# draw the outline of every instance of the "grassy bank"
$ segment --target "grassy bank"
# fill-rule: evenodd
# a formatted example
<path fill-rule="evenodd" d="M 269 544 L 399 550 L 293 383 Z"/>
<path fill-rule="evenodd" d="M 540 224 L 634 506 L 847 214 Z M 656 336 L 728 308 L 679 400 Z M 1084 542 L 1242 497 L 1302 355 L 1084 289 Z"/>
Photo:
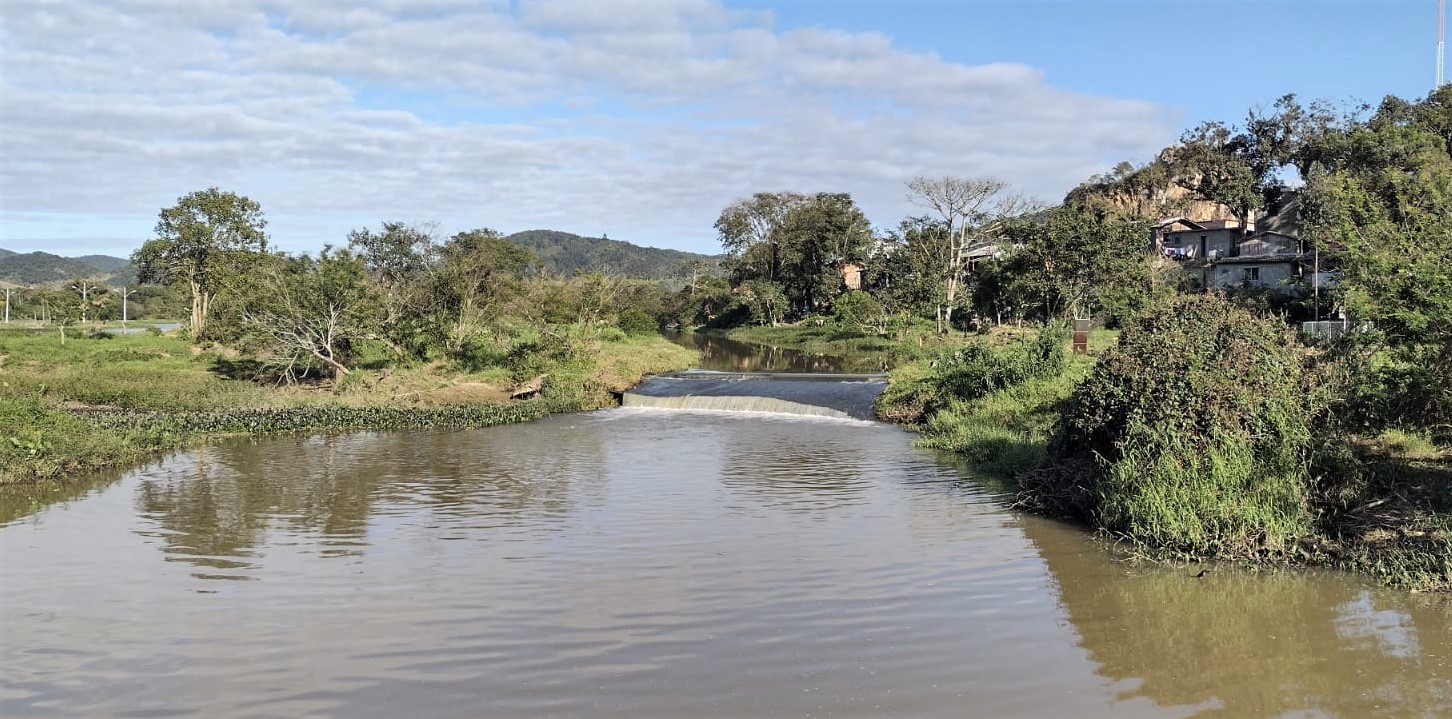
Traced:
<path fill-rule="evenodd" d="M 1253 463 L 1273 456 L 1267 449 L 1234 455 L 1235 444 L 1212 452 L 1205 447 L 1210 431 L 1191 425 L 1172 429 L 1169 413 L 1154 424 L 1170 442 L 1154 456 L 1142 439 L 1117 440 L 1140 448 L 1134 454 L 1077 456 L 1088 445 L 1065 447 L 1064 426 L 1076 394 L 1119 338 L 1116 333 L 1095 332 L 1089 355 L 1069 356 L 1059 372 L 1020 372 L 1015 381 L 993 383 L 980 379 L 1015 363 L 1012 343 L 999 342 L 998 357 L 975 359 L 974 382 L 942 398 L 946 375 L 965 373 L 948 355 L 906 363 L 894 370 L 878 408 L 880 417 L 905 423 L 921 432 L 920 444 L 958 454 L 980 471 L 1018 485 L 1020 508 L 1075 519 L 1145 556 L 1196 561 L 1216 559 L 1258 563 L 1328 566 L 1364 573 L 1390 585 L 1418 591 L 1452 591 L 1452 454 L 1415 431 L 1391 430 L 1375 437 L 1355 438 L 1337 449 L 1335 463 L 1325 460 L 1326 447 L 1306 447 L 1300 455 L 1305 473 L 1282 474 L 1276 479 Z M 1222 438 L 1229 438 L 1225 387 L 1204 395 L 1215 399 L 1195 410 L 1193 396 L 1175 393 L 1210 385 L 1192 372 L 1158 367 L 1167 376 L 1185 379 L 1182 388 L 1174 380 L 1133 377 L 1116 389 L 1098 388 L 1095 397 L 1130 397 L 1152 381 L 1154 396 L 1166 396 L 1163 412 L 1184 411 L 1207 418 Z M 1171 436 L 1181 431 L 1202 439 L 1183 444 Z M 1245 401 L 1263 401 L 1265 392 L 1250 389 Z M 1252 423 L 1253 436 L 1267 437 L 1267 430 Z M 1223 373 L 1223 361 L 1205 364 Z M 1104 412 L 1105 422 L 1125 412 Z"/>
<path fill-rule="evenodd" d="M 553 413 L 593 409 L 610 405 L 616 395 L 647 374 L 684 368 L 694 359 L 694 353 L 656 336 L 628 336 L 615 331 L 569 337 L 570 352 L 543 353 L 511 368 L 492 367 L 471 373 L 444 362 L 356 371 L 339 385 L 268 386 L 249 380 L 249 362 L 224 348 L 196 349 L 181 337 L 150 334 L 71 337 L 62 346 L 53 332 L 0 331 L 0 482 L 61 481 L 101 469 L 132 464 L 153 454 L 227 435 L 317 431 L 486 426 L 531 420 Z M 548 374 L 538 395 L 526 400 L 508 400 L 509 387 Z"/>

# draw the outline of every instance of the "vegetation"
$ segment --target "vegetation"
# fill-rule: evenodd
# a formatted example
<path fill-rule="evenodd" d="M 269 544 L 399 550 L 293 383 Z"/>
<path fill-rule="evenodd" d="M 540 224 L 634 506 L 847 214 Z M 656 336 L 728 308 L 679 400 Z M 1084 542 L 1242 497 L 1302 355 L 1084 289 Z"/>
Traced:
<path fill-rule="evenodd" d="M 1302 357 L 1288 329 L 1270 320 L 1257 318 L 1214 295 L 1181 298 L 1131 324 L 1070 397 L 1050 448 L 1050 467 L 1026 477 L 1025 488 L 1032 500 L 1057 513 L 1077 517 L 1138 543 L 1194 556 L 1233 557 L 1283 552 L 1309 529 L 1310 462 L 1312 407 L 1306 391 Z"/>
<path fill-rule="evenodd" d="M 545 274 L 568 277 L 580 272 L 597 272 L 605 275 L 681 282 L 689 279 L 694 274 L 719 273 L 720 257 L 667 249 L 640 246 L 604 237 L 584 237 L 566 232 L 547 230 L 530 230 L 509 235 L 503 239 L 530 251 L 538 259 L 540 268 Z"/>
<path fill-rule="evenodd" d="M 190 301 L 192 356 L 181 339 L 73 339 L 56 355 L 67 327 L 114 315 L 119 293 L 80 280 L 25 294 L 25 311 L 62 331 L 6 344 L 3 462 L 24 477 L 67 472 L 61 457 L 107 456 L 236 429 L 509 421 L 563 408 L 601 406 L 641 372 L 679 364 L 682 356 L 654 336 L 656 326 L 684 326 L 818 352 L 873 354 L 882 368 L 897 365 L 878 413 L 924 430 L 924 442 L 1017 477 L 1025 507 L 1072 517 L 1150 552 L 1186 557 L 1316 561 L 1371 570 L 1389 581 L 1430 589 L 1452 588 L 1452 134 L 1452 86 L 1413 102 L 1394 98 L 1345 113 L 1289 96 L 1235 124 L 1204 122 L 1142 167 L 1124 163 L 1076 188 L 1055 208 L 1025 202 L 994 178 L 955 176 L 909 180 L 907 195 L 926 212 L 879 233 L 845 192 L 759 192 L 727 205 L 715 223 L 725 258 L 643 250 L 613 241 L 538 231 L 505 237 L 485 227 L 438 238 L 426 227 L 393 222 L 349 234 L 348 247 L 295 257 L 267 251 L 260 206 L 215 188 L 185 196 L 162 212 L 155 237 L 133 256 L 143 278 L 170 286 L 141 296 L 149 313 Z M 1229 288 L 1223 296 L 1202 294 L 1193 274 L 1150 252 L 1151 220 L 1179 215 L 1226 221 L 1243 237 L 1254 219 L 1297 236 L 1296 278 L 1282 286 Z M 1344 317 L 1341 337 L 1300 341 L 1288 321 L 1297 314 Z M 1067 356 L 1062 325 L 1087 317 L 1100 340 L 1087 356 Z M 466 385 L 506 406 L 497 410 L 431 409 L 470 394 L 436 392 Z M 151 369 L 184 364 L 154 389 L 128 382 L 135 361 Z M 507 389 L 529 384 L 540 392 L 525 403 L 503 403 Z M 416 410 L 383 409 L 405 397 Z"/>
<path fill-rule="evenodd" d="M 128 260 L 101 255 L 92 255 L 74 258 L 62 257 L 44 252 L 18 253 L 0 250 L 0 281 L 25 286 L 61 283 L 78 278 L 101 280 L 114 285 L 130 285 L 136 283 L 135 270 Z"/>
<path fill-rule="evenodd" d="M 107 467 L 127 465 L 158 451 L 194 444 L 219 435 L 359 429 L 474 427 L 530 420 L 550 413 L 591 409 L 611 405 L 614 396 L 646 374 L 682 368 L 691 362 L 691 353 L 656 336 L 632 336 L 604 330 L 568 335 L 552 351 L 518 351 L 514 372 L 493 367 L 471 373 L 447 361 L 402 365 L 368 364 L 337 386 L 258 384 L 249 373 L 256 363 L 223 346 L 195 347 L 176 334 L 95 335 L 72 339 L 62 347 L 50 333 L 10 330 L 0 334 L 0 483 L 41 480 L 63 480 Z M 509 401 L 510 377 L 531 373 L 550 375 L 535 399 Z M 392 354 L 385 348 L 378 357 L 384 360 Z"/>

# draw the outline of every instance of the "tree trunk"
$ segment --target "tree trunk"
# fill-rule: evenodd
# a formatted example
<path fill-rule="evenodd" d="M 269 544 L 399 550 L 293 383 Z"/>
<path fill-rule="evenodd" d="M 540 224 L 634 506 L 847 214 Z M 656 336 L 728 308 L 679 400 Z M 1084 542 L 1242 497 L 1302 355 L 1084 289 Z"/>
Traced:
<path fill-rule="evenodd" d="M 332 370 L 333 376 L 333 380 L 335 385 L 351 372 L 348 368 L 334 359 L 316 350 L 312 350 L 312 354 L 326 364 Z"/>

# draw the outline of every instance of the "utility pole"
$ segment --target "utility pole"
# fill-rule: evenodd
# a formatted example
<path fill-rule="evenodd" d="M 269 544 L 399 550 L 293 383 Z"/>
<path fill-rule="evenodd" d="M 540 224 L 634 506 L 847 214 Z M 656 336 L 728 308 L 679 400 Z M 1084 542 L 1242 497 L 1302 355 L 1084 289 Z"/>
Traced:
<path fill-rule="evenodd" d="M 85 323 L 87 320 L 89 301 L 89 292 L 97 287 L 84 280 L 80 280 L 76 285 L 72 285 L 71 289 L 77 290 L 80 294 L 81 298 L 81 322 Z"/>
<path fill-rule="evenodd" d="M 123 328 L 125 327 L 128 319 L 128 299 L 130 294 L 134 294 L 137 290 L 133 289 L 128 292 L 124 285 L 121 289 L 121 294 L 123 301 L 123 316 L 122 320 Z"/>

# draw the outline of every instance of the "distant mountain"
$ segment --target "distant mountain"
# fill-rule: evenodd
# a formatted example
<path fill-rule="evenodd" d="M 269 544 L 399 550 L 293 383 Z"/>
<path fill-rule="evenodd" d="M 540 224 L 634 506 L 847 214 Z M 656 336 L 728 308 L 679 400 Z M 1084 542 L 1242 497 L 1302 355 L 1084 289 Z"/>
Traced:
<path fill-rule="evenodd" d="M 506 236 L 507 241 L 530 250 L 538 257 L 547 271 L 570 277 L 578 271 L 597 271 L 608 275 L 654 279 L 667 279 L 688 276 L 692 262 L 701 261 L 706 272 L 717 272 L 721 257 L 674 250 L 639 246 L 627 242 L 602 238 L 585 237 L 566 232 L 547 230 L 530 230 Z"/>
<path fill-rule="evenodd" d="M 18 253 L 0 248 L 0 281 L 28 286 L 53 284 L 81 278 L 94 279 L 114 285 L 136 284 L 136 270 L 128 259 L 99 255 L 69 258 L 43 252 Z"/>

